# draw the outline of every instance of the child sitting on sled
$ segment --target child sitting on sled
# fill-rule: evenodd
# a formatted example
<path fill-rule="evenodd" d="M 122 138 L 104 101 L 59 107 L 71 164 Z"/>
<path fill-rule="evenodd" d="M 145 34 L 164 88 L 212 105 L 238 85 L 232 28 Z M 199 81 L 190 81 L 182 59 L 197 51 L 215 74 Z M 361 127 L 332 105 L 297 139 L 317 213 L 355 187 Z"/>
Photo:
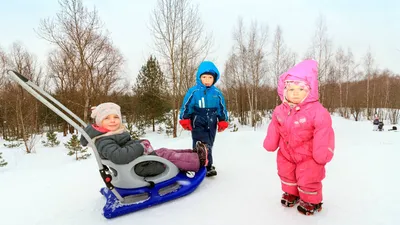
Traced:
<path fill-rule="evenodd" d="M 155 155 L 166 159 L 172 162 L 182 171 L 192 171 L 196 172 L 208 163 L 207 154 L 207 146 L 201 142 L 198 142 L 194 149 L 181 149 L 183 150 L 162 148 L 154 150 L 148 140 L 133 140 L 121 121 L 122 117 L 121 116 L 120 106 L 114 103 L 108 102 L 99 105 L 92 110 L 91 117 L 95 120 L 95 124 L 89 124 L 84 130 L 94 141 L 99 154 L 102 159 L 107 159 L 116 164 L 127 164 L 130 162 L 143 155 Z M 81 144 L 85 147 L 88 143 L 87 140 L 82 136 L 80 140 Z"/>

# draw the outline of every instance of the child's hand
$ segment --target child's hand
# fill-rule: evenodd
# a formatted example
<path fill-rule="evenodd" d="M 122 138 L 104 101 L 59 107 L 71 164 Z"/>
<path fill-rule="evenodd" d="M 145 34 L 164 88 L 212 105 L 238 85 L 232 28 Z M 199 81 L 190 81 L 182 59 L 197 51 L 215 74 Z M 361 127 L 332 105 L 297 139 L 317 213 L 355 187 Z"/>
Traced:
<path fill-rule="evenodd" d="M 191 132 L 192 128 L 190 119 L 183 119 L 179 121 L 180 125 L 184 128 L 182 129 L 189 130 L 190 130 Z"/>
<path fill-rule="evenodd" d="M 225 130 L 228 126 L 229 125 L 228 122 L 224 121 L 220 121 L 219 123 L 218 121 L 218 132 L 221 132 Z"/>
<path fill-rule="evenodd" d="M 154 150 L 150 142 L 146 139 L 142 140 L 141 140 L 140 144 L 144 147 L 144 154 L 147 155 L 148 155 L 154 151 Z"/>

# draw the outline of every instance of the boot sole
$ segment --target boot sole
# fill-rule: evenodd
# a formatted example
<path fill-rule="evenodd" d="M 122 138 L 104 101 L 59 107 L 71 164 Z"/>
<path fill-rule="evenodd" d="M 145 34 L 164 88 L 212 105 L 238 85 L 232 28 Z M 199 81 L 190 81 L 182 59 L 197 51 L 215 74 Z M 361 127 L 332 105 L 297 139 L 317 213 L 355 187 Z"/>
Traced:
<path fill-rule="evenodd" d="M 309 216 L 314 215 L 314 213 L 319 212 L 322 210 L 322 206 L 321 206 L 313 211 L 309 211 L 305 209 L 304 208 L 299 206 L 298 208 L 298 212 L 304 215 Z"/>
<path fill-rule="evenodd" d="M 217 172 L 215 171 L 211 171 L 206 173 L 206 177 L 212 177 L 217 175 Z"/>
<path fill-rule="evenodd" d="M 295 206 L 298 202 L 299 201 L 293 202 L 289 202 L 283 199 L 281 201 L 282 206 L 290 208 Z"/>

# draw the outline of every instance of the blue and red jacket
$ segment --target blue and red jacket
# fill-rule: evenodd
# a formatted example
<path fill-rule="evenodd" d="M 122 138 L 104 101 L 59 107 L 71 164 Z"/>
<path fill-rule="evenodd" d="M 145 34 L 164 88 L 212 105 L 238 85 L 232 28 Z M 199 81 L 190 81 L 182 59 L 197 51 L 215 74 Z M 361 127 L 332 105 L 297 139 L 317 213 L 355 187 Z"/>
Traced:
<path fill-rule="evenodd" d="M 228 121 L 228 115 L 224 98 L 223 93 L 213 85 L 218 81 L 220 74 L 216 66 L 212 62 L 208 61 L 205 61 L 200 64 L 196 76 L 196 85 L 190 88 L 187 92 L 184 98 L 180 111 L 180 119 L 192 119 L 192 125 L 196 126 L 195 120 L 200 119 L 208 123 L 215 124 L 219 121 Z M 210 74 L 214 76 L 214 82 L 212 86 L 207 87 L 201 82 L 200 78 L 202 74 Z M 208 113 L 208 112 L 215 115 L 218 121 L 214 120 L 213 121 L 214 116 L 208 116 L 208 118 L 204 118 Z M 199 119 L 199 116 L 203 117 Z"/>

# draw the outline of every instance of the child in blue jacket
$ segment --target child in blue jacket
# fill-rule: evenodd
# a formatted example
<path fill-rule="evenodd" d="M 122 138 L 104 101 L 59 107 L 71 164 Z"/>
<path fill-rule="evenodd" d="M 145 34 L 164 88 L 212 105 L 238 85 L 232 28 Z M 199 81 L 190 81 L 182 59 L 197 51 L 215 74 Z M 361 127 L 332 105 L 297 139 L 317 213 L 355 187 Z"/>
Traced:
<path fill-rule="evenodd" d="M 213 85 L 218 81 L 220 74 L 216 66 L 211 61 L 203 61 L 199 66 L 196 76 L 196 85 L 190 88 L 187 92 L 184 98 L 180 111 L 180 123 L 183 128 L 192 132 L 193 146 L 194 148 L 197 141 L 201 141 L 207 143 L 208 147 L 208 155 L 207 176 L 215 176 L 217 173 L 213 164 L 212 149 L 218 127 L 218 132 L 224 131 L 228 126 L 228 116 L 223 93 Z"/>

